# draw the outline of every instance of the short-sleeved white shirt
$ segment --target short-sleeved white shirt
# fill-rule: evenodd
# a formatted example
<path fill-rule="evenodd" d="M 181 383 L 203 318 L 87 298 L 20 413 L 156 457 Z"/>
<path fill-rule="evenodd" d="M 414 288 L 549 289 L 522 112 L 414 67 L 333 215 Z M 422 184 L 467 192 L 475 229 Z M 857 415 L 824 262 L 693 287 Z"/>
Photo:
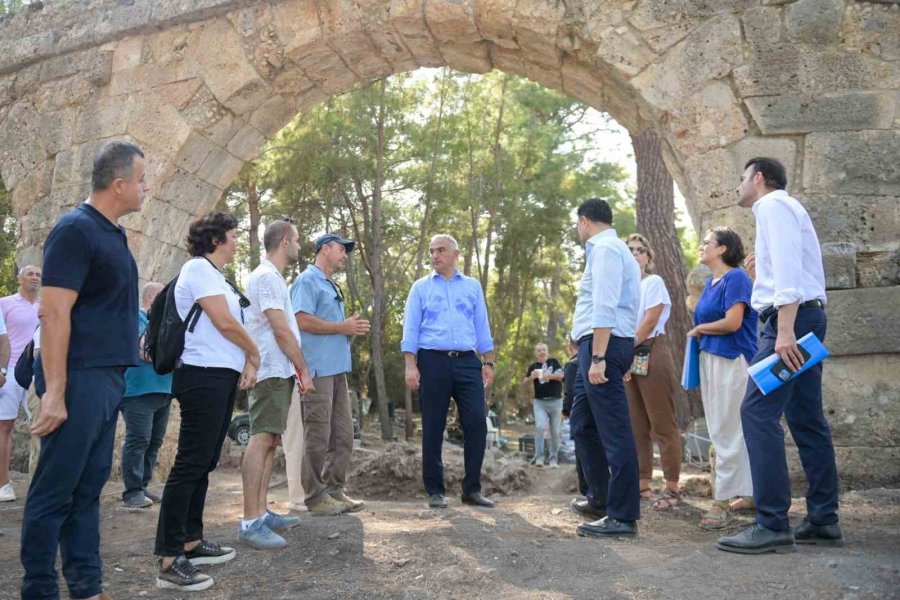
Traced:
<path fill-rule="evenodd" d="M 639 317 L 639 323 L 643 321 L 647 309 L 663 304 L 663 309 L 656 326 L 650 334 L 651 338 L 665 333 L 665 326 L 670 316 L 671 310 L 671 300 L 663 279 L 658 275 L 649 275 L 641 281 L 641 293 L 639 309 L 638 313 Z"/>
<path fill-rule="evenodd" d="M 0 311 L 0 335 L 5 335 L 9 332 L 7 332 L 7 328 L 4 316 L 2 311 Z"/>
<path fill-rule="evenodd" d="M 40 350 L 41 346 L 41 326 L 39 325 L 36 329 L 33 335 L 34 346 L 34 350 Z"/>
<path fill-rule="evenodd" d="M 205 258 L 192 258 L 184 264 L 180 272 L 174 293 L 176 308 L 181 318 L 185 319 L 194 303 L 204 298 L 220 295 L 225 296 L 230 313 L 237 321 L 241 323 L 241 309 L 238 295 L 231 287 L 222 273 Z M 223 336 L 215 327 L 206 313 L 202 312 L 193 332 L 185 331 L 185 346 L 180 360 L 187 365 L 205 367 L 227 368 L 240 372 L 244 371 L 245 353 L 241 348 Z"/>
<path fill-rule="evenodd" d="M 301 344 L 301 338 L 292 307 L 290 295 L 285 279 L 270 261 L 263 259 L 260 264 L 251 274 L 246 293 L 252 305 L 245 311 L 246 325 L 248 331 L 258 347 L 261 361 L 257 376 L 258 382 L 271 377 L 288 378 L 294 375 L 294 365 L 278 345 L 273 329 L 265 313 L 266 309 L 282 311 L 299 345 Z"/>

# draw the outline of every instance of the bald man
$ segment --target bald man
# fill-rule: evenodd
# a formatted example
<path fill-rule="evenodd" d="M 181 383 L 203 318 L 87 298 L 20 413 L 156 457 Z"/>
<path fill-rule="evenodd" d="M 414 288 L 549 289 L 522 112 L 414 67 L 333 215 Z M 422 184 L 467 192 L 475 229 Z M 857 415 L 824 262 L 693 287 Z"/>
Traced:
<path fill-rule="evenodd" d="M 172 374 L 158 375 L 141 352 L 141 365 L 126 370 L 125 377 L 126 388 L 121 406 L 122 415 L 127 426 L 121 456 L 121 467 L 124 489 L 122 497 L 124 506 L 128 508 L 144 509 L 161 500 L 161 495 L 149 489 L 158 453 L 166 433 L 172 396 Z M 148 312 L 154 299 L 164 286 L 159 283 L 150 281 L 142 288 L 138 330 L 141 342 L 148 323 Z"/>
<path fill-rule="evenodd" d="M 41 269 L 31 264 L 21 268 L 18 273 L 19 286 L 17 293 L 0 299 L 0 357 L 0 502 L 14 501 L 16 497 L 8 476 L 8 469 L 11 456 L 12 442 L 12 430 L 19 411 L 19 406 L 25 404 L 26 413 L 29 411 L 25 402 L 27 391 L 16 382 L 14 375 L 15 366 L 23 351 L 31 339 L 38 325 L 39 293 L 41 285 Z"/>

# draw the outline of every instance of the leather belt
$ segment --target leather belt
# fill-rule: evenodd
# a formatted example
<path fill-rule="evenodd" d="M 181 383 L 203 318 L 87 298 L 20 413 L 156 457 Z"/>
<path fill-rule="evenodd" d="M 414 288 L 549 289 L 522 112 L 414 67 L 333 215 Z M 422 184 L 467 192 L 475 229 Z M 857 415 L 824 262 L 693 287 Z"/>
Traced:
<path fill-rule="evenodd" d="M 588 334 L 583 336 L 577 340 L 576 345 L 579 345 L 585 341 L 593 338 L 593 334 Z M 626 337 L 613 335 L 611 334 L 609 339 L 614 339 L 627 340 L 633 342 L 635 338 L 631 337 Z"/>
<path fill-rule="evenodd" d="M 429 353 L 447 356 L 451 358 L 455 358 L 473 355 L 475 355 L 475 352 L 471 350 L 466 351 L 448 350 L 426 349 L 421 349 L 421 351 Z"/>
<path fill-rule="evenodd" d="M 760 312 L 760 319 L 764 324 L 773 316 L 777 313 L 779 307 L 771 306 Z M 817 308 L 824 309 L 824 303 L 820 300 L 816 299 L 800 303 L 797 309 Z"/>

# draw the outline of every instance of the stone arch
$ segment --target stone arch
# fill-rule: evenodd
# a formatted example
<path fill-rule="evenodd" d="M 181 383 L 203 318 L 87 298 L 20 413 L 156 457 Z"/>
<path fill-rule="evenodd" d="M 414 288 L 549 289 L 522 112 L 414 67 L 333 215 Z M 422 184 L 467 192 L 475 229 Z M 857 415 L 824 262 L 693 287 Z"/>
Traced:
<path fill-rule="evenodd" d="M 900 175 L 895 158 L 900 150 L 900 45 L 900 14 L 895 1 L 815 0 L 638 0 L 225 0 L 128 2 L 95 0 L 87 3 L 37 4 L 0 23 L 0 175 L 11 190 L 21 225 L 22 259 L 37 260 L 42 242 L 59 213 L 86 197 L 90 160 L 96 148 L 110 137 L 132 137 L 148 150 L 152 196 L 141 214 L 127 218 L 133 250 L 145 277 L 166 278 L 183 257 L 182 243 L 189 219 L 213 207 L 245 161 L 254 159 L 267 139 L 300 112 L 358 83 L 425 66 L 448 66 L 466 72 L 485 72 L 494 68 L 524 76 L 609 113 L 632 132 L 651 127 L 659 134 L 665 161 L 686 197 L 694 225 L 730 224 L 752 238 L 752 215 L 735 210 L 732 192 L 741 163 L 757 153 L 778 156 L 787 164 L 792 192 L 808 204 L 825 246 L 829 284 L 832 291 L 833 342 L 847 357 L 835 362 L 852 381 L 855 355 L 876 353 L 882 364 L 900 367 L 900 328 L 879 321 L 879 307 L 900 305 L 900 211 Z M 887 371 L 867 374 L 887 398 L 867 431 L 883 440 L 882 458 L 895 465 L 891 476 L 900 480 L 900 400 L 887 384 Z M 847 424 L 847 448 L 868 444 Z"/>

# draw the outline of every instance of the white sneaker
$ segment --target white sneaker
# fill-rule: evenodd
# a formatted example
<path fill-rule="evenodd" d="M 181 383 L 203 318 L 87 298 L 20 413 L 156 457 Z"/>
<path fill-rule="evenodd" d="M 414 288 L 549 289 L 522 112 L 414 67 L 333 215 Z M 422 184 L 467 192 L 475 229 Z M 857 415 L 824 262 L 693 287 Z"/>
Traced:
<path fill-rule="evenodd" d="M 0 488 L 0 502 L 11 502 L 16 500 L 16 496 L 13 488 L 10 481 L 8 482 Z"/>

